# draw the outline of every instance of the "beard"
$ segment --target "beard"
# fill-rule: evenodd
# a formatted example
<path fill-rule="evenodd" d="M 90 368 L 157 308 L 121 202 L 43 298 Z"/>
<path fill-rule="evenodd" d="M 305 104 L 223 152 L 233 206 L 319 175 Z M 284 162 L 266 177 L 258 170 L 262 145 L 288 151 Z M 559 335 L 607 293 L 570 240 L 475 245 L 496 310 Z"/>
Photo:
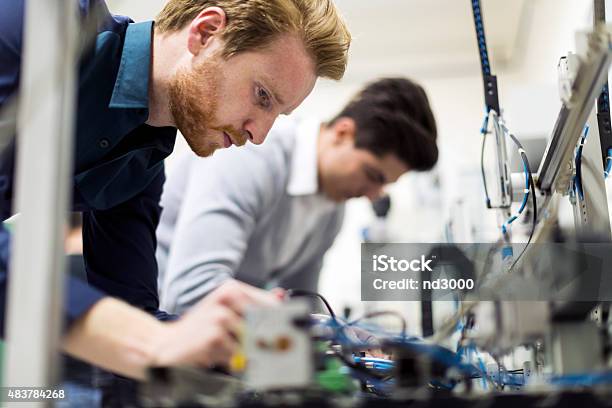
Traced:
<path fill-rule="evenodd" d="M 170 81 L 168 90 L 169 96 L 169 107 L 175 123 L 193 152 L 200 157 L 206 157 L 212 155 L 215 150 L 224 147 L 219 138 L 215 141 L 215 134 L 210 130 L 228 133 L 235 144 L 239 146 L 246 143 L 246 137 L 229 125 L 218 125 L 216 114 L 217 110 L 217 102 L 219 95 L 219 85 L 221 81 L 221 70 L 217 61 L 213 60 L 206 60 L 196 66 L 192 70 L 184 69 L 178 71 Z"/>

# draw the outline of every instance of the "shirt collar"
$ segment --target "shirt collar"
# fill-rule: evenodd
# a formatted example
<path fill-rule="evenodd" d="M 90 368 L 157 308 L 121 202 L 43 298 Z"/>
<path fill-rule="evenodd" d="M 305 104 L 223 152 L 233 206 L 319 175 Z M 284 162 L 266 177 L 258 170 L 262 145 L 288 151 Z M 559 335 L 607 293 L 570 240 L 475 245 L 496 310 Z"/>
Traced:
<path fill-rule="evenodd" d="M 150 75 L 151 51 L 153 21 L 138 23 L 132 23 L 128 25 L 125 37 L 120 64 L 109 107 L 114 108 L 148 108 L 148 91 Z"/>
<path fill-rule="evenodd" d="M 291 165 L 291 170 L 287 187 L 287 193 L 294 196 L 316 194 L 318 191 L 318 183 L 317 148 L 321 122 L 313 120 L 301 120 L 298 125 L 293 155 Z"/>

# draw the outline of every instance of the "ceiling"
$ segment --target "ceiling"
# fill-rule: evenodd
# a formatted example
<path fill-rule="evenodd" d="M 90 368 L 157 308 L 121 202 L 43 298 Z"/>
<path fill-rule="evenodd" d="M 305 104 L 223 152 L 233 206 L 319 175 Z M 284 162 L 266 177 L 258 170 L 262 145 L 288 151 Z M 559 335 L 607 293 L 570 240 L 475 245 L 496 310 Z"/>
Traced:
<path fill-rule="evenodd" d="M 389 75 L 401 73 L 421 78 L 434 77 L 455 77 L 477 72 L 479 65 L 470 0 L 335 0 L 350 28 L 353 38 L 350 54 L 350 62 L 345 81 L 361 82 L 373 73 Z M 511 64 L 517 57 L 517 45 L 528 28 L 533 0 L 483 0 L 483 15 L 491 63 L 498 70 Z M 137 21 L 153 18 L 163 4 L 164 0 L 108 0 L 109 8 L 115 13 L 128 15 Z"/>
<path fill-rule="evenodd" d="M 452 77 L 479 69 L 478 54 L 470 0 L 336 0 L 348 23 L 354 39 L 351 49 L 350 64 L 346 79 L 358 80 L 372 72 L 383 74 L 401 73 L 416 77 Z M 491 63 L 498 69 L 512 60 L 519 40 L 519 35 L 526 21 L 527 8 L 525 0 L 483 0 L 483 16 Z"/>

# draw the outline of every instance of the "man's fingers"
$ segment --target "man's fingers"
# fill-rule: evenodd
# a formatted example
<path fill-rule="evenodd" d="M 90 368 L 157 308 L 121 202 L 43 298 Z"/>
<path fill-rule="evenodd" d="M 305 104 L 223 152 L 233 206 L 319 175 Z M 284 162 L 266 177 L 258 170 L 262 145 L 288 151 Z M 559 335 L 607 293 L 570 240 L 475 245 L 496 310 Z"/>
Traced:
<path fill-rule="evenodd" d="M 235 281 L 230 281 L 217 288 L 210 296 L 214 296 L 214 300 L 230 308 L 238 314 L 242 316 L 249 307 L 256 306 L 272 306 L 277 305 L 281 302 L 272 294 L 257 288 Z"/>
<path fill-rule="evenodd" d="M 229 307 L 224 305 L 219 307 L 214 318 L 214 322 L 216 323 L 231 336 L 238 341 L 240 337 L 242 330 L 242 325 L 243 319 L 236 311 Z"/>
<path fill-rule="evenodd" d="M 271 289 L 270 292 L 275 298 L 281 301 L 285 300 L 287 296 L 287 292 L 285 289 L 278 287 Z"/>
<path fill-rule="evenodd" d="M 215 365 L 225 365 L 229 364 L 231 357 L 237 352 L 239 345 L 237 339 L 229 332 L 221 327 L 217 327 L 214 333 L 211 334 L 211 337 L 202 350 L 199 361 L 202 366 L 211 367 Z"/>

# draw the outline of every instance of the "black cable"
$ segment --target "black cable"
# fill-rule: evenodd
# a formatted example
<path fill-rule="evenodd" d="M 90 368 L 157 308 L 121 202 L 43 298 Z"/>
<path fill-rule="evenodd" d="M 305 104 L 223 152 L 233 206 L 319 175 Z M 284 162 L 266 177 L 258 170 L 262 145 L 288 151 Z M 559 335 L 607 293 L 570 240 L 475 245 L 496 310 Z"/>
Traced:
<path fill-rule="evenodd" d="M 324 304 L 333 320 L 336 320 L 336 315 L 331 306 L 326 299 L 322 295 L 318 293 L 300 289 L 289 289 L 286 294 L 290 297 L 312 297 L 320 299 Z"/>
<path fill-rule="evenodd" d="M 528 159 L 526 154 L 522 145 L 519 141 L 513 134 L 509 134 L 510 137 L 517 146 L 525 165 L 529 179 L 529 186 L 531 190 L 532 201 L 533 205 L 533 215 L 532 228 L 527 242 L 525 246 L 518 257 L 514 261 L 508 271 L 512 271 L 514 267 L 518 262 L 525 252 L 532 240 L 535 230 L 537 223 L 538 212 L 537 208 L 536 189 Z"/>
<path fill-rule="evenodd" d="M 589 126 L 585 126 L 585 127 L 578 146 L 574 160 L 575 164 L 575 172 L 574 185 L 577 191 L 580 201 L 584 201 L 584 192 L 582 184 L 582 169 L 581 165 L 582 161 L 582 154 L 584 145 L 586 142 L 586 137 L 588 136 Z"/>
<path fill-rule="evenodd" d="M 488 115 L 481 131 L 482 135 L 481 154 L 480 158 L 481 172 L 483 183 L 487 208 L 490 209 L 492 208 L 486 180 L 484 161 L 484 155 L 485 149 L 486 139 L 488 132 L 487 128 L 488 126 Z"/>

